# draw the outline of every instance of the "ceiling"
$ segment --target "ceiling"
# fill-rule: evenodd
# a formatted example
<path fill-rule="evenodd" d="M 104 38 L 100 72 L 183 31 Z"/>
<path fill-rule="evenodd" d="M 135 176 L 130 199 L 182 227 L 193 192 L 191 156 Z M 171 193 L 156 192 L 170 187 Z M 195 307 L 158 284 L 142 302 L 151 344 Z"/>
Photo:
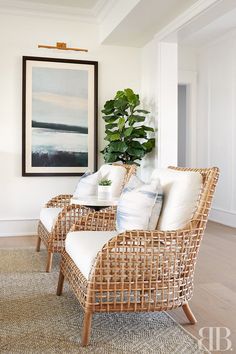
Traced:
<path fill-rule="evenodd" d="M 0 11 L 4 9 L 18 13 L 25 13 L 31 15 L 37 15 L 63 17 L 74 19 L 78 21 L 87 21 L 99 24 L 100 37 L 101 43 L 115 45 L 123 45 L 141 47 L 147 43 L 160 31 L 172 21 L 187 10 L 191 11 L 206 0 L 101 0 L 0 0 Z M 198 47 L 228 31 L 236 28 L 236 0 L 207 0 L 214 4 L 196 16 L 173 32 L 177 37 L 178 43 Z M 170 32 L 170 37 L 172 36 L 172 32 Z"/>
<path fill-rule="evenodd" d="M 93 23 L 98 24 L 100 20 L 100 15 L 101 17 L 109 4 L 116 0 L 0 0 L 0 12 L 7 12 L 13 13 L 19 15 L 39 16 L 57 18 L 77 20 L 77 21 Z"/>
<path fill-rule="evenodd" d="M 226 1 L 221 1 L 193 21 L 180 30 L 178 34 L 178 42 L 184 45 L 190 46 L 198 48 L 204 46 L 222 36 L 226 33 L 236 29 L 236 0 L 228 0 Z"/>
<path fill-rule="evenodd" d="M 62 6 L 78 8 L 87 9 L 91 9 L 100 1 L 98 0 L 23 0 L 26 4 L 26 2 L 33 4 L 31 3 L 38 4 L 44 4 L 54 6 Z M 14 0 L 20 3 L 22 0 Z"/>
<path fill-rule="evenodd" d="M 144 46 L 148 41 L 152 39 L 155 34 L 183 12 L 199 1 L 197 0 L 139 0 L 135 6 L 131 10 L 110 33 L 103 41 L 105 44 L 133 46 L 140 47 Z"/>

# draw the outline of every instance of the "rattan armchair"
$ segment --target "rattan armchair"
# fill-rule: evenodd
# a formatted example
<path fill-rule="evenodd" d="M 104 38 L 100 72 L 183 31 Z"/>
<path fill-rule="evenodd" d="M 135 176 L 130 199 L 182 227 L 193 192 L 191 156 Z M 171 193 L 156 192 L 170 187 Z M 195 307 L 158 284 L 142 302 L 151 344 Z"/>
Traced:
<path fill-rule="evenodd" d="M 175 168 L 179 170 L 197 171 L 201 173 L 203 178 L 203 183 L 197 208 L 190 222 L 183 229 L 170 231 L 162 231 L 156 230 L 152 231 L 138 230 L 125 232 L 114 237 L 105 244 L 94 261 L 87 280 L 64 249 L 63 253 L 57 291 L 57 295 L 61 295 L 64 278 L 68 281 L 85 312 L 82 339 L 82 346 L 88 345 L 90 333 L 92 314 L 96 312 L 130 312 L 153 311 L 167 311 L 181 306 L 191 324 L 195 324 L 196 320 L 189 306 L 189 302 L 193 294 L 193 282 L 195 266 L 202 237 L 205 229 L 212 200 L 219 173 L 218 168 L 202 169 L 189 169 Z M 94 230 L 114 230 L 116 216 L 114 211 L 103 213 L 91 213 L 83 217 L 74 225 L 73 230 L 77 231 Z"/>
<path fill-rule="evenodd" d="M 54 197 L 46 203 L 45 208 L 62 208 L 58 215 L 51 232 L 50 233 L 43 223 L 39 220 L 38 229 L 38 237 L 37 241 L 36 250 L 38 252 L 40 251 L 41 241 L 45 244 L 48 253 L 46 269 L 46 273 L 51 271 L 53 255 L 55 253 L 61 253 L 64 249 L 66 236 L 73 224 L 74 224 L 83 216 L 91 212 L 96 211 L 92 208 L 77 204 L 71 204 L 72 195 L 68 194 L 63 194 Z M 136 165 L 129 165 L 114 163 L 114 165 L 120 165 L 126 168 L 126 174 L 124 184 L 129 180 L 132 175 L 136 173 Z"/>

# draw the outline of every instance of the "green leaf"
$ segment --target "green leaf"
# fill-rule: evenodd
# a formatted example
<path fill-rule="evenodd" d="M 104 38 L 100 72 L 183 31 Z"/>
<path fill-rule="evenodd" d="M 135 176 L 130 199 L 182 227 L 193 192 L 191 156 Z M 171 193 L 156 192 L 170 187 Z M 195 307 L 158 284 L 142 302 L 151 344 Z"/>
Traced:
<path fill-rule="evenodd" d="M 117 130 L 112 130 L 106 129 L 105 132 L 108 136 L 110 136 L 117 133 L 119 134 L 119 130 L 115 129 Z"/>
<path fill-rule="evenodd" d="M 146 131 L 154 132 L 154 128 L 142 125 L 142 127 L 141 125 L 142 129 L 144 129 Z"/>
<path fill-rule="evenodd" d="M 135 107 L 140 104 L 139 97 L 139 95 L 135 94 L 132 89 L 128 88 L 124 90 L 125 96 L 127 97 L 129 104 L 130 104 L 134 107 Z"/>
<path fill-rule="evenodd" d="M 102 111 L 102 114 L 103 112 L 106 116 L 107 115 L 111 114 L 114 110 L 114 100 L 108 100 L 104 105 L 104 107 Z"/>
<path fill-rule="evenodd" d="M 120 140 L 121 136 L 120 135 L 119 130 L 109 131 L 111 130 L 106 130 L 105 132 L 107 135 L 104 139 L 108 141 L 115 141 Z"/>
<path fill-rule="evenodd" d="M 131 160 L 124 162 L 129 165 L 130 165 L 134 164 L 138 166 L 140 166 L 139 162 L 138 164 L 137 161 L 134 161 L 138 159 L 134 158 L 136 157 L 130 156 Z"/>
<path fill-rule="evenodd" d="M 123 89 L 125 90 L 123 91 L 126 96 L 126 97 L 131 98 L 133 98 L 135 95 L 134 91 L 132 89 L 128 88 L 127 89 Z"/>
<path fill-rule="evenodd" d="M 128 127 L 130 128 L 125 129 L 124 134 L 125 137 L 129 137 L 131 135 L 134 128 L 132 127 Z"/>
<path fill-rule="evenodd" d="M 142 144 L 138 141 L 131 141 L 130 144 L 131 147 L 135 149 L 139 149 L 143 150 L 143 148 Z"/>
<path fill-rule="evenodd" d="M 147 134 L 145 130 L 141 128 L 136 127 L 136 129 L 135 127 L 131 135 L 133 139 L 134 138 L 146 138 L 147 136 Z"/>
<path fill-rule="evenodd" d="M 111 163 L 115 162 L 119 160 L 119 154 L 114 153 L 110 152 L 108 152 L 104 154 L 104 159 L 106 163 Z"/>
<path fill-rule="evenodd" d="M 128 102 L 126 98 L 120 98 L 114 101 L 114 107 L 120 110 L 120 112 L 127 109 L 128 107 Z"/>
<path fill-rule="evenodd" d="M 134 123 L 141 122 L 145 121 L 146 118 L 144 116 L 136 115 L 132 115 L 129 117 L 129 121 L 132 126 Z"/>
<path fill-rule="evenodd" d="M 145 121 L 146 117 L 141 115 L 132 115 L 132 118 L 135 119 L 136 122 L 140 122 Z"/>
<path fill-rule="evenodd" d="M 128 147 L 125 142 L 119 141 L 115 141 L 117 142 L 111 142 L 109 146 L 109 151 L 112 152 L 120 152 L 122 153 L 126 151 Z"/>
<path fill-rule="evenodd" d="M 153 138 L 151 139 L 147 140 L 149 141 L 143 143 L 142 145 L 143 147 L 146 151 L 146 153 L 150 152 L 155 146 L 155 139 Z"/>
<path fill-rule="evenodd" d="M 146 110 L 141 109 L 137 109 L 136 111 L 135 109 L 135 112 L 147 114 L 151 113 L 150 112 Z"/>
<path fill-rule="evenodd" d="M 120 134 L 119 133 L 115 133 L 113 134 L 108 136 L 110 142 L 111 140 L 111 142 L 114 141 L 120 140 Z"/>
<path fill-rule="evenodd" d="M 138 149 L 131 147 L 130 147 L 127 149 L 127 153 L 133 156 L 138 159 L 142 158 L 145 154 L 145 151 L 142 149 Z"/>
<path fill-rule="evenodd" d="M 113 123 L 119 118 L 117 116 L 113 115 L 109 116 L 103 116 L 103 118 L 105 121 L 105 122 L 109 123 Z"/>
<path fill-rule="evenodd" d="M 121 132 L 122 130 L 125 125 L 125 118 L 123 117 L 121 117 L 118 122 L 118 127 Z"/>
<path fill-rule="evenodd" d="M 118 90 L 115 96 L 115 99 L 124 98 L 125 96 L 125 95 L 124 91 L 119 90 L 119 92 Z"/>
<path fill-rule="evenodd" d="M 110 124 L 106 124 L 106 127 L 105 125 L 106 130 L 116 128 L 117 126 L 117 124 L 111 123 Z"/>

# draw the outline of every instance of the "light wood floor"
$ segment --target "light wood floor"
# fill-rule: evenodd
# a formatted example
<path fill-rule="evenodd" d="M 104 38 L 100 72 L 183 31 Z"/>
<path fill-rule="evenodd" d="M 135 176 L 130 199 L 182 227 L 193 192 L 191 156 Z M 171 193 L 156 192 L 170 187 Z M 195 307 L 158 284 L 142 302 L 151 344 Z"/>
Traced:
<path fill-rule="evenodd" d="M 190 303 L 191 308 L 198 321 L 197 325 L 191 325 L 187 323 L 186 318 L 181 309 L 177 309 L 170 312 L 171 316 L 185 328 L 190 333 L 199 338 L 199 329 L 203 327 L 228 327 L 231 332 L 232 350 L 227 352 L 236 353 L 236 229 L 230 228 L 217 223 L 209 222 L 200 250 L 195 276 L 195 286 L 194 295 Z M 7 247 L 22 248 L 36 244 L 36 237 L 29 236 L 27 237 L 16 237 L 0 238 L 0 247 Z M 208 343 L 204 342 L 205 346 Z"/>

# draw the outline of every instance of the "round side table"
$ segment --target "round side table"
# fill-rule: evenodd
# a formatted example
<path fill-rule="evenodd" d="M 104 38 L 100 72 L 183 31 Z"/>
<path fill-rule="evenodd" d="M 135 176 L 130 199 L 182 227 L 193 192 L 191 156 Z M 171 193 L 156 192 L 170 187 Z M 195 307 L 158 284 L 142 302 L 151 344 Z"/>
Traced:
<path fill-rule="evenodd" d="M 118 198 L 114 198 L 109 200 L 102 199 L 98 199 L 98 197 L 96 196 L 89 196 L 91 197 L 82 198 L 72 197 L 71 200 L 71 204 L 78 204 L 86 206 L 91 207 L 98 211 L 104 208 L 111 206 L 116 206 L 118 203 Z"/>

